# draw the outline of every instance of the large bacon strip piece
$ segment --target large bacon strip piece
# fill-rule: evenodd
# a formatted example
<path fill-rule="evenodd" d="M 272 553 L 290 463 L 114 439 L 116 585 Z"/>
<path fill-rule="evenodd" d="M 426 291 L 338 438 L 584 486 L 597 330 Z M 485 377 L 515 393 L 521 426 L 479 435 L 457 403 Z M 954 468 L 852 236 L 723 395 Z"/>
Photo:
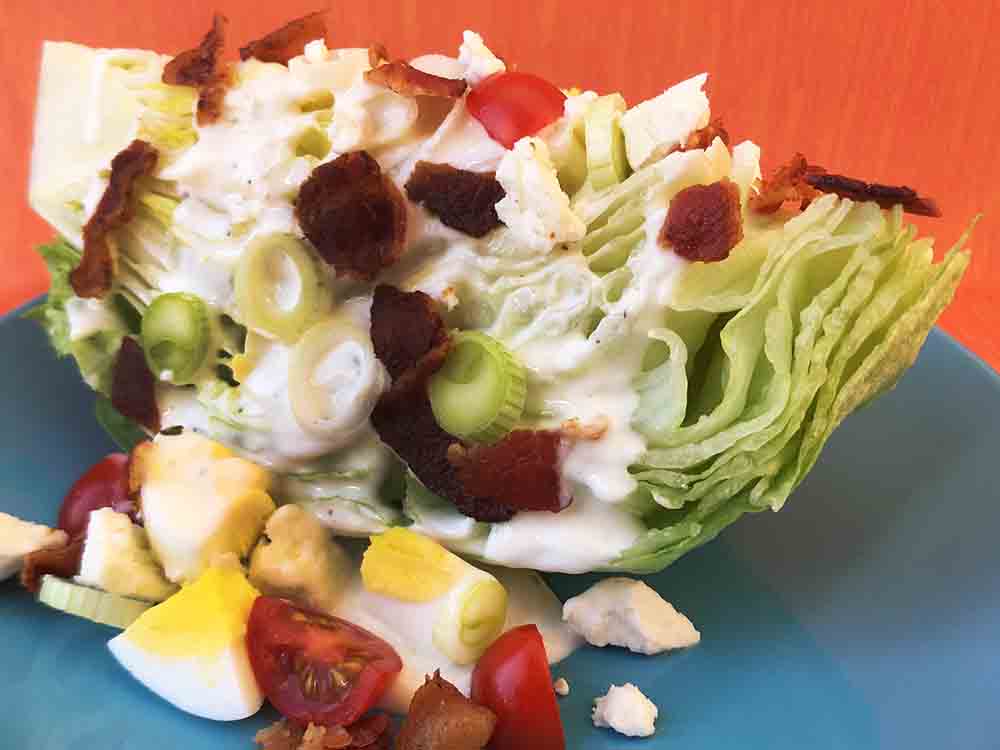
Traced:
<path fill-rule="evenodd" d="M 130 145 L 116 155 L 111 163 L 109 182 L 94 212 L 83 229 L 83 253 L 80 264 L 70 274 L 70 284 L 78 297 L 103 297 L 111 288 L 116 259 L 109 235 L 115 230 L 125 225 L 132 219 L 134 212 L 134 197 L 136 182 L 142 176 L 151 174 L 155 168 L 158 158 L 157 150 L 145 141 L 134 140 Z"/>
<path fill-rule="evenodd" d="M 694 185 L 680 191 L 670 202 L 666 218 L 658 238 L 661 246 L 670 247 L 674 252 L 690 261 L 715 262 L 725 259 L 743 237 L 739 187 L 727 178 L 708 185 Z"/>
<path fill-rule="evenodd" d="M 365 80 L 372 84 L 385 87 L 401 95 L 410 97 L 423 96 L 430 96 L 456 99 L 461 97 L 468 87 L 465 79 L 455 79 L 434 75 L 418 69 L 404 61 L 397 60 L 390 62 L 386 62 L 365 72 Z M 380 55 L 384 53 L 384 46 L 380 49 L 374 48 L 370 50 L 370 60 L 374 60 L 376 54 Z"/>
<path fill-rule="evenodd" d="M 495 208 L 497 202 L 504 198 L 505 192 L 493 172 L 482 173 L 459 169 L 449 165 L 418 161 L 405 186 L 406 192 L 411 201 L 422 204 L 427 211 L 435 216 L 445 225 L 477 238 L 482 237 L 501 224 Z"/>
<path fill-rule="evenodd" d="M 250 42 L 240 49 L 240 58 L 244 61 L 253 58 L 263 62 L 287 64 L 289 60 L 303 53 L 307 43 L 319 39 L 326 39 L 326 11 L 318 11 L 296 19 L 261 38 Z"/>
<path fill-rule="evenodd" d="M 303 232 L 325 260 L 334 266 L 339 275 L 363 281 L 373 281 L 380 271 L 396 262 L 404 252 L 407 226 L 407 210 L 405 198 L 389 177 L 381 172 L 378 162 L 365 151 L 344 153 L 334 160 L 317 167 L 302 185 L 295 206 L 296 215 Z"/>
<path fill-rule="evenodd" d="M 163 70 L 162 81 L 167 84 L 195 87 L 199 94 L 197 106 L 197 120 L 199 125 L 207 125 L 217 121 L 221 117 L 225 95 L 230 83 L 230 72 L 221 60 L 225 39 L 225 29 L 228 22 L 225 17 L 218 13 L 214 15 L 212 28 L 206 33 L 198 47 L 180 53 L 167 63 Z"/>

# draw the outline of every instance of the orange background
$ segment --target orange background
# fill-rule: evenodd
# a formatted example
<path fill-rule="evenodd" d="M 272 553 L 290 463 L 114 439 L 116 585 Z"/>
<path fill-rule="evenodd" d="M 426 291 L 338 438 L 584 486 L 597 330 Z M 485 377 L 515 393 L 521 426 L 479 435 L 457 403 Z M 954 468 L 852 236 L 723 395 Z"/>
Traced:
<path fill-rule="evenodd" d="M 765 172 L 797 151 L 832 170 L 871 180 L 907 184 L 939 200 L 945 218 L 917 222 L 947 248 L 976 212 L 986 213 L 973 238 L 974 260 L 956 302 L 943 317 L 943 326 L 1000 370 L 1000 264 L 991 248 L 1000 244 L 1000 2 L 989 0 L 934 2 L 719 0 L 641 2 L 570 0 L 532 0 L 528 2 L 338 2 L 331 2 L 329 41 L 333 46 L 364 46 L 373 41 L 384 42 L 394 56 L 411 56 L 428 51 L 455 52 L 464 28 L 478 30 L 497 53 L 523 70 L 539 73 L 559 84 L 622 92 L 631 103 L 655 94 L 674 81 L 708 70 L 713 114 L 722 115 L 736 141 L 750 137 L 763 147 Z M 111 47 L 131 46 L 173 52 L 195 45 L 207 28 L 213 6 L 230 17 L 230 49 L 322 4 L 324 0 L 245 2 L 170 0 L 154 3 L 119 0 L 0 0 L 0 162 L 5 168 L 0 194 L 1 313 L 45 290 L 45 271 L 30 249 L 51 233 L 28 209 L 25 196 L 40 43 L 47 38 Z"/>

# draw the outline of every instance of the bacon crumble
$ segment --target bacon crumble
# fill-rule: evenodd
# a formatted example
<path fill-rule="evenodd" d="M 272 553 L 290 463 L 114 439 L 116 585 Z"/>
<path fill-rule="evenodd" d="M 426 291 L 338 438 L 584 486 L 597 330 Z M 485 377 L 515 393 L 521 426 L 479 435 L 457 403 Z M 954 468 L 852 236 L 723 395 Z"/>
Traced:
<path fill-rule="evenodd" d="M 121 346 L 116 356 L 112 371 L 111 402 L 117 411 L 153 432 L 158 432 L 160 425 L 160 417 L 155 395 L 155 377 L 148 367 L 142 347 L 134 338 L 127 336 L 122 339 Z"/>
<path fill-rule="evenodd" d="M 727 178 L 708 185 L 694 185 L 680 191 L 670 202 L 667 215 L 658 239 L 661 246 L 670 246 L 678 255 L 692 261 L 714 262 L 724 260 L 743 237 L 739 187 Z"/>
<path fill-rule="evenodd" d="M 796 153 L 789 162 L 776 169 L 773 175 L 764 181 L 758 194 L 750 198 L 749 207 L 759 213 L 774 213 L 787 202 L 796 202 L 802 211 L 822 193 L 834 193 L 841 197 L 860 202 L 874 201 L 882 208 L 887 209 L 899 204 L 907 213 L 935 217 L 942 215 L 934 199 L 920 196 L 915 190 L 906 186 L 894 186 L 867 182 L 842 175 L 828 173 L 823 167 L 809 163 L 801 153 Z"/>
<path fill-rule="evenodd" d="M 390 740 L 388 732 L 390 725 L 389 717 L 383 713 L 373 713 L 363 718 L 346 728 L 340 725 L 328 727 L 310 723 L 305 727 L 298 726 L 284 718 L 257 732 L 254 739 L 255 743 L 265 750 L 388 750 Z"/>
<path fill-rule="evenodd" d="M 694 131 L 690 134 L 685 143 L 672 149 L 675 151 L 684 151 L 698 149 L 705 149 L 709 147 L 716 137 L 720 138 L 724 145 L 729 147 L 730 143 L 730 137 L 728 132 L 725 128 L 721 117 L 717 117 L 709 122 L 709 124 L 704 127 Z"/>
<path fill-rule="evenodd" d="M 156 166 L 158 155 L 157 150 L 145 141 L 134 140 L 130 145 L 116 155 L 111 162 L 109 182 L 93 214 L 83 229 L 83 253 L 80 263 L 70 274 L 70 283 L 76 296 L 96 298 L 104 296 L 110 289 L 116 265 L 116 256 L 109 234 L 130 222 L 134 214 L 134 197 L 136 181 L 141 177 L 152 173 Z"/>
<path fill-rule="evenodd" d="M 365 80 L 374 85 L 382 86 L 404 96 L 430 96 L 457 99 L 465 93 L 467 86 L 465 79 L 453 79 L 435 75 L 422 71 L 402 60 L 390 61 L 365 72 Z"/>
<path fill-rule="evenodd" d="M 572 499 L 563 487 L 559 469 L 565 444 L 563 433 L 557 430 L 514 430 L 498 442 L 490 445 L 480 444 L 467 447 L 454 443 L 450 446 L 447 456 L 466 492 L 521 510 L 558 512 L 568 507 Z"/>
<path fill-rule="evenodd" d="M 368 54 L 369 64 L 372 69 L 376 68 L 381 64 L 389 60 L 389 55 L 386 46 L 381 43 L 372 43 L 368 49 Z"/>
<path fill-rule="evenodd" d="M 229 20 L 224 16 L 217 13 L 213 16 L 213 25 L 203 38 L 198 47 L 180 53 L 167 63 L 162 73 L 162 83 L 194 87 L 198 90 L 197 119 L 199 125 L 211 124 L 221 117 L 226 90 L 230 83 L 230 73 L 227 66 L 221 65 L 221 59 L 225 38 L 225 30 Z"/>
<path fill-rule="evenodd" d="M 71 579 L 79 573 L 82 558 L 84 543 L 84 536 L 80 535 L 61 547 L 41 549 L 32 552 L 25 556 L 19 579 L 22 586 L 32 593 L 37 593 L 40 587 L 43 576 L 49 574 L 62 578 Z"/>
<path fill-rule="evenodd" d="M 333 161 L 319 165 L 302 185 L 295 206 L 296 216 L 305 235 L 327 262 L 334 266 L 338 274 L 361 281 L 372 281 L 380 271 L 396 262 L 404 252 L 407 223 L 406 203 L 402 194 L 389 177 L 381 172 L 378 162 L 365 151 L 344 153 Z"/>
<path fill-rule="evenodd" d="M 326 39 L 326 11 L 317 11 L 294 20 L 259 39 L 250 42 L 239 51 L 241 61 L 245 61 L 251 58 L 264 62 L 287 65 L 288 61 L 294 57 L 303 54 L 306 44 L 317 39 Z"/>
<path fill-rule="evenodd" d="M 481 238 L 501 224 L 495 206 L 506 194 L 493 172 L 481 173 L 458 169 L 450 165 L 418 161 L 404 188 L 411 201 L 423 205 L 426 210 L 441 220 L 443 224 L 473 237 Z"/>
<path fill-rule="evenodd" d="M 486 746 L 494 730 L 498 718 L 489 708 L 474 703 L 463 695 L 455 686 L 440 676 L 437 670 L 414 694 L 397 739 L 396 750 L 479 750 Z"/>

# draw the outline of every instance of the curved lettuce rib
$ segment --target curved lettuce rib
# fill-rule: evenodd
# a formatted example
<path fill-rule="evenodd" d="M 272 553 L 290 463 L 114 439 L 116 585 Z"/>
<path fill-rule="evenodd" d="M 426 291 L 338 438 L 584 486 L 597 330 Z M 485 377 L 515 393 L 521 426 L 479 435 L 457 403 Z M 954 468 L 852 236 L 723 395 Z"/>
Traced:
<path fill-rule="evenodd" d="M 697 311 L 716 320 L 703 342 L 688 342 L 683 334 L 661 336 L 665 351 L 636 384 L 647 407 L 635 424 L 653 446 L 631 471 L 641 487 L 660 506 L 646 515 L 649 532 L 608 567 L 639 573 L 659 570 L 716 535 L 744 513 L 779 508 L 815 463 L 825 441 L 847 415 L 893 385 L 914 360 L 935 321 L 952 298 L 970 259 L 962 249 L 971 227 L 940 263 L 934 264 L 931 241 L 915 239 L 915 229 L 903 225 L 900 210 L 883 213 L 873 204 L 856 204 L 830 196 L 778 229 L 766 222 L 754 228 L 742 247 L 757 253 L 713 279 L 708 266 L 693 265 L 679 287 L 675 300 L 688 316 Z M 759 269 L 753 280 L 744 275 L 749 267 Z"/>

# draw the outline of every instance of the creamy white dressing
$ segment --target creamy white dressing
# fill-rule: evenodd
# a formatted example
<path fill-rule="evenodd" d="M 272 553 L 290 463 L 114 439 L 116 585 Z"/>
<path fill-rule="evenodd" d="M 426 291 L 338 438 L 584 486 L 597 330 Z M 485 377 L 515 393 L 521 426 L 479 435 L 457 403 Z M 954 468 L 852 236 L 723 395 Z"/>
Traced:
<path fill-rule="evenodd" d="M 360 575 L 354 575 L 345 588 L 342 597 L 333 610 L 335 614 L 377 634 L 395 648 L 403 662 L 403 670 L 382 698 L 381 708 L 405 714 L 414 691 L 423 684 L 425 677 L 440 668 L 441 675 L 465 694 L 469 694 L 473 665 L 456 665 L 433 645 L 432 632 L 437 610 L 433 602 L 424 605 L 404 602 L 367 591 L 362 583 Z M 583 641 L 562 622 L 560 602 L 535 572 L 479 566 L 496 577 L 509 593 L 506 629 L 534 623 L 542 634 L 549 662 L 553 664 L 567 658 Z"/>
<path fill-rule="evenodd" d="M 104 331 L 113 331 L 121 328 L 122 324 L 117 314 L 110 307 L 105 299 L 72 297 L 67 300 L 65 305 L 69 326 L 69 341 L 78 341 Z"/>

